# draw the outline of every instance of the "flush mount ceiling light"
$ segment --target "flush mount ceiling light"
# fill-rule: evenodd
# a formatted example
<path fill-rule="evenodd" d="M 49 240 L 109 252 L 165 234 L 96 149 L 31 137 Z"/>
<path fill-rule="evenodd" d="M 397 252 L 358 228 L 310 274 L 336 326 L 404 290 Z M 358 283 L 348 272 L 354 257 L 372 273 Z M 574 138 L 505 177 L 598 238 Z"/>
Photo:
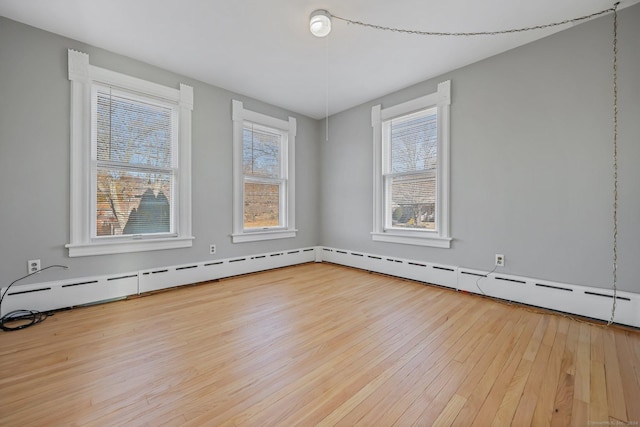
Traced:
<path fill-rule="evenodd" d="M 317 37 L 324 37 L 328 35 L 331 31 L 331 16 L 328 11 L 320 9 L 311 13 L 310 18 L 310 30 L 313 35 Z"/>

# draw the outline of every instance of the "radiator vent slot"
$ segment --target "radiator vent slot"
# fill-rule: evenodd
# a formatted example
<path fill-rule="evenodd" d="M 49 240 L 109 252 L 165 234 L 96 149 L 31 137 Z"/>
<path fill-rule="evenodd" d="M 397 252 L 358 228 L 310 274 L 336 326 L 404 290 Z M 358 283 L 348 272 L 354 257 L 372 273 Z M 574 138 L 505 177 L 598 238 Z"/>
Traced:
<path fill-rule="evenodd" d="M 170 272 L 169 271 L 168 269 L 165 269 L 163 270 L 152 271 L 151 274 L 158 274 Z"/>
<path fill-rule="evenodd" d="M 391 259 L 387 258 L 387 261 L 399 263 L 403 263 L 403 261 L 394 259 Z"/>
<path fill-rule="evenodd" d="M 272 257 L 273 257 L 285 255 L 282 253 L 275 253 L 270 255 Z"/>
<path fill-rule="evenodd" d="M 212 262 L 204 264 L 204 266 L 209 266 L 220 265 L 224 263 L 222 261 L 218 261 L 216 262 Z"/>
<path fill-rule="evenodd" d="M 368 255 L 368 258 L 377 260 L 381 260 L 383 258 L 379 257 L 370 255 Z"/>
<path fill-rule="evenodd" d="M 193 266 L 188 266 L 180 267 L 176 268 L 176 271 L 190 269 L 196 268 L 199 266 L 195 265 L 191 265 Z"/>
<path fill-rule="evenodd" d="M 107 278 L 107 281 L 120 280 L 124 279 L 137 277 L 137 274 L 134 274 L 130 275 L 122 276 Z"/>
<path fill-rule="evenodd" d="M 298 250 L 294 251 L 290 251 L 286 253 L 288 254 L 293 254 L 300 253 L 300 251 Z"/>
<path fill-rule="evenodd" d="M 328 252 L 332 252 L 332 250 L 328 248 L 323 248 L 323 250 Z"/>
<path fill-rule="evenodd" d="M 229 263 L 233 263 L 237 262 L 246 261 L 246 258 L 239 258 L 237 259 L 229 260 Z"/>
<path fill-rule="evenodd" d="M 556 286 L 544 284 L 536 283 L 535 286 L 559 290 L 573 292 L 573 289 Z"/>
<path fill-rule="evenodd" d="M 261 256 L 255 256 L 251 258 L 253 259 L 261 259 L 266 258 L 266 255 L 259 255 Z"/>
<path fill-rule="evenodd" d="M 446 271 L 452 272 L 456 271 L 453 269 L 444 267 L 436 266 L 431 267 L 434 269 Z"/>
<path fill-rule="evenodd" d="M 303 251 L 303 252 L 307 252 L 314 251 L 314 250 L 313 248 L 309 248 L 304 250 Z"/>
<path fill-rule="evenodd" d="M 585 291 L 584 294 L 588 295 L 604 297 L 612 299 L 613 297 L 612 295 L 602 294 L 594 292 Z M 616 299 L 627 301 L 630 301 L 630 298 L 616 296 Z"/>
<path fill-rule="evenodd" d="M 43 291 L 47 291 L 53 289 L 50 287 L 45 287 L 47 288 L 42 288 L 30 290 L 21 291 L 17 291 L 9 293 L 8 295 L 17 295 L 31 293 Z"/>
<path fill-rule="evenodd" d="M 342 254 L 346 254 L 344 255 L 348 254 L 346 251 L 336 250 L 336 252 Z"/>
<path fill-rule="evenodd" d="M 67 284 L 60 286 L 63 288 L 69 287 L 80 286 L 85 285 L 98 283 L 97 279 L 93 281 L 80 282 L 71 284 Z"/>
<path fill-rule="evenodd" d="M 524 281 L 513 279 L 506 278 L 500 277 L 495 277 L 496 280 L 506 281 L 509 282 L 522 284 L 526 284 L 526 282 Z"/>
<path fill-rule="evenodd" d="M 422 267 L 427 267 L 427 265 L 425 264 L 418 263 L 412 262 L 408 262 L 409 265 L 417 266 Z"/>
<path fill-rule="evenodd" d="M 479 273 L 463 271 L 461 271 L 461 274 L 465 275 L 469 275 L 479 277 L 487 277 L 487 275 Z"/>
<path fill-rule="evenodd" d="M 361 257 L 365 256 L 364 255 L 359 253 L 353 253 L 352 251 L 351 255 Z"/>

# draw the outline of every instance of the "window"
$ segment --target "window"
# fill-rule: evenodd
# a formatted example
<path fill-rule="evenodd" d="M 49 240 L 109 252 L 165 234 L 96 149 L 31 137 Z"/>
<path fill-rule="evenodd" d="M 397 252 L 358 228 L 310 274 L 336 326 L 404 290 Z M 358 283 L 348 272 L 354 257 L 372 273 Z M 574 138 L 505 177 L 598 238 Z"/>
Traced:
<path fill-rule="evenodd" d="M 232 239 L 234 243 L 272 239 L 296 237 L 295 221 L 294 153 L 296 129 L 296 119 L 291 117 L 286 121 L 244 109 L 242 102 L 234 100 L 232 105 L 234 130 L 233 135 L 234 179 L 233 230 Z"/>
<path fill-rule="evenodd" d="M 71 82 L 71 242 L 67 245 L 70 257 L 188 247 L 192 245 L 190 191 L 191 112 L 193 103 L 193 92 L 191 87 L 182 84 L 178 90 L 89 65 L 88 55 L 69 50 L 69 78 Z"/>
<path fill-rule="evenodd" d="M 450 81 L 438 85 L 437 92 L 384 109 L 379 105 L 372 107 L 372 124 L 374 131 L 374 229 L 372 235 L 373 240 L 380 241 L 446 248 L 450 247 L 449 220 L 449 125 Z"/>

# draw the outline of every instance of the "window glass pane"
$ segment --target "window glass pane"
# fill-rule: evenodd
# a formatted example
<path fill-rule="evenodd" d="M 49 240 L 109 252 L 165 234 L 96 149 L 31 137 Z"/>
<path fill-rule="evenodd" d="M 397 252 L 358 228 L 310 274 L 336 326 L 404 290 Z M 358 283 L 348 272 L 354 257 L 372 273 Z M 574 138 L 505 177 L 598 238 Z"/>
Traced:
<path fill-rule="evenodd" d="M 97 99 L 97 161 L 106 161 L 119 162 L 135 165 L 168 168 L 172 165 L 171 153 L 172 149 L 172 108 L 165 107 L 119 96 L 113 95 L 109 92 L 99 91 Z"/>
<path fill-rule="evenodd" d="M 250 182 L 244 182 L 244 228 L 256 228 L 275 227 L 280 225 L 280 184 L 270 184 Z"/>
<path fill-rule="evenodd" d="M 171 214 L 172 182 L 173 178 L 171 173 L 159 173 L 120 168 L 111 168 L 99 166 L 97 171 L 96 236 L 108 236 L 157 233 L 171 233 Z"/>
<path fill-rule="evenodd" d="M 281 151 L 281 141 L 282 137 L 279 133 L 273 132 L 263 129 L 257 129 L 251 124 L 247 124 L 243 130 L 243 173 L 247 175 L 272 178 L 279 178 L 281 173 L 280 161 Z"/>
<path fill-rule="evenodd" d="M 389 179 L 390 189 L 391 214 L 392 218 L 391 223 L 392 227 L 426 229 L 435 230 L 435 222 L 436 177 L 434 172 L 428 172 L 426 173 L 414 174 L 402 176 L 397 176 Z"/>
<path fill-rule="evenodd" d="M 391 173 L 397 173 L 410 172 L 434 169 L 437 164 L 437 112 L 435 108 L 418 113 L 392 120 L 391 125 Z"/>

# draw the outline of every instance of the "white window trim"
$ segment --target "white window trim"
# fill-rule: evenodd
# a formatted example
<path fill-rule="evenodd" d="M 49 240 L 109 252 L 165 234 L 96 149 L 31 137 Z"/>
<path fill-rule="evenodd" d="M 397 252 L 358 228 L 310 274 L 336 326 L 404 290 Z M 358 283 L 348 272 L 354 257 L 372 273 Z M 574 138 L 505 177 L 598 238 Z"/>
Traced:
<path fill-rule="evenodd" d="M 297 131 L 296 119 L 290 116 L 287 120 L 283 120 L 245 109 L 242 102 L 232 99 L 233 141 L 233 220 L 232 243 L 238 243 L 295 237 L 297 233 L 295 226 L 295 138 Z M 244 230 L 244 194 L 242 160 L 243 132 L 244 120 L 283 131 L 288 133 L 287 143 L 284 149 L 285 164 L 287 165 L 287 171 L 286 200 L 284 201 L 285 227 L 268 229 Z"/>
<path fill-rule="evenodd" d="M 179 90 L 91 65 L 87 54 L 68 49 L 68 76 L 71 83 L 71 109 L 70 144 L 71 148 L 70 187 L 70 243 L 64 246 L 69 249 L 69 257 L 122 253 L 191 247 L 193 239 L 191 221 L 191 117 L 193 106 L 193 88 L 182 83 Z M 155 97 L 177 104 L 179 108 L 178 152 L 179 174 L 177 178 L 178 198 L 176 210 L 177 220 L 176 225 L 177 237 L 141 238 L 134 236 L 127 240 L 108 240 L 92 239 L 91 234 L 91 172 L 91 100 L 92 86 L 94 82 L 109 85 Z"/>
<path fill-rule="evenodd" d="M 450 159 L 449 139 L 450 93 L 450 81 L 446 81 L 439 84 L 436 92 L 399 104 L 383 109 L 380 104 L 372 107 L 373 147 L 373 169 L 374 173 L 373 182 L 373 224 L 372 239 L 376 241 L 443 248 L 450 248 L 452 239 L 450 235 L 449 207 L 450 179 L 449 175 Z M 436 191 L 437 196 L 436 209 L 437 227 L 436 231 L 384 229 L 384 211 L 383 158 L 382 123 L 387 120 L 427 108 L 437 106 L 438 144 L 437 182 Z"/>

